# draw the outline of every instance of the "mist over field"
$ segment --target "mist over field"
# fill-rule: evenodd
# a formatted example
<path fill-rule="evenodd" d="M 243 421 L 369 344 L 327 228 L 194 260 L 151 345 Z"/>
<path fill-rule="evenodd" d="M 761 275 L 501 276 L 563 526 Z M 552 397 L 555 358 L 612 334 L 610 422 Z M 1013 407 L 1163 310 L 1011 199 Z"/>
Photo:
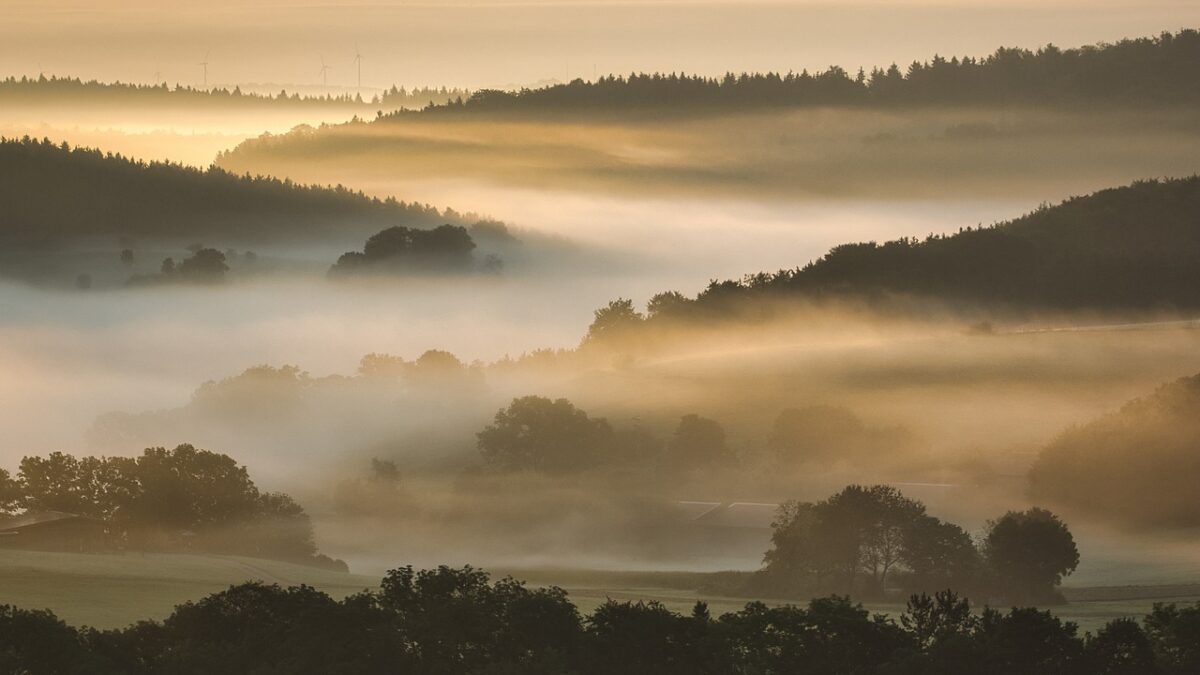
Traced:
<path fill-rule="evenodd" d="M 767 673 L 802 672 L 1186 673 L 1200 667 L 1200 507 L 1200 89 L 1200 40 L 1188 2 L 691 2 L 562 1 L 157 3 L 116 0 L 86 6 L 55 0 L 0 8 L 0 672 L 390 672 Z"/>

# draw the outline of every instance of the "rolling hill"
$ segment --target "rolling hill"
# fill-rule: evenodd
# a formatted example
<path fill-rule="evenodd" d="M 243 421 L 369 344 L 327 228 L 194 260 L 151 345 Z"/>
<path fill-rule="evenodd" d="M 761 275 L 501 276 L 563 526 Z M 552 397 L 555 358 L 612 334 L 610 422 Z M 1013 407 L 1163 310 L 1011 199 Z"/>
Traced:
<path fill-rule="evenodd" d="M 1200 307 L 1200 176 L 1191 178 L 1143 181 L 1046 206 L 1024 216 L 988 227 L 966 228 L 954 234 L 840 245 L 803 267 L 747 276 L 740 280 L 714 281 L 693 299 L 667 293 L 651 301 L 650 319 L 742 316 L 759 301 L 785 299 L 878 299 L 904 295 L 930 298 L 961 306 L 1017 309 L 1086 310 L 1190 310 Z"/>
<path fill-rule="evenodd" d="M 135 161 L 112 153 L 26 138 L 0 141 L 0 224 L 0 240 L 10 243 L 57 244 L 99 237 L 111 242 L 120 237 L 185 243 L 206 237 L 221 237 L 222 242 L 248 244 L 291 242 L 354 242 L 391 226 L 430 228 L 444 224 L 466 225 L 474 220 L 469 216 L 416 203 L 376 199 L 346 188 L 303 185 L 268 177 L 240 176 L 215 167 L 201 170 L 169 163 Z"/>

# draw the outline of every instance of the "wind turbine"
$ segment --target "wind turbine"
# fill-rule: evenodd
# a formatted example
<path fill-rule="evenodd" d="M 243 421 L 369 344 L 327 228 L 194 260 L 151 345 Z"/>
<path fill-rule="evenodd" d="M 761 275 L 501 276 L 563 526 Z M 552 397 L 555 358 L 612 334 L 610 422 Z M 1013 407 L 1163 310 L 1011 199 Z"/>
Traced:
<path fill-rule="evenodd" d="M 321 59 L 321 72 L 323 83 L 323 87 L 327 87 L 327 71 L 331 68 L 325 64 L 322 54 Z"/>
<path fill-rule="evenodd" d="M 210 52 L 206 52 L 206 54 L 203 61 L 197 64 L 203 67 L 203 88 L 207 90 L 207 69 L 209 64 L 208 60 Z"/>
<path fill-rule="evenodd" d="M 356 45 L 355 57 L 354 59 L 357 69 L 357 88 L 361 91 L 361 70 L 362 56 L 360 52 L 357 43 Z"/>

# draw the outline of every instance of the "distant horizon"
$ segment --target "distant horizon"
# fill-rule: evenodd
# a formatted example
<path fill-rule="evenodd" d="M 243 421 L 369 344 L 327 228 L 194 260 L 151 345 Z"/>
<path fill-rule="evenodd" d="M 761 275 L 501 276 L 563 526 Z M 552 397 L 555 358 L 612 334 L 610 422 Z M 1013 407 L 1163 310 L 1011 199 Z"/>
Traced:
<path fill-rule="evenodd" d="M 327 63 L 330 88 L 357 87 L 356 50 L 362 53 L 362 88 L 381 88 L 396 83 L 467 88 L 499 88 L 631 72 L 685 72 L 711 76 L 731 72 L 821 70 L 835 64 L 851 71 L 945 55 L 984 56 L 1001 46 L 1034 49 L 1050 44 L 1067 47 L 1158 35 L 1195 25 L 1194 9 L 1181 2 L 1030 3 L 944 2 L 883 3 L 867 1 L 844 4 L 812 2 L 552 2 L 414 3 L 406 2 L 314 3 L 270 2 L 249 7 L 227 3 L 187 3 L 167 9 L 136 0 L 119 0 L 102 9 L 65 2 L 9 5 L 0 13 L 0 73 L 35 76 L 40 72 L 107 81 L 153 83 L 156 73 L 171 84 L 202 86 L 201 61 L 209 61 L 208 82 L 228 86 L 257 82 L 291 82 L 291 86 L 320 87 L 322 58 Z"/>

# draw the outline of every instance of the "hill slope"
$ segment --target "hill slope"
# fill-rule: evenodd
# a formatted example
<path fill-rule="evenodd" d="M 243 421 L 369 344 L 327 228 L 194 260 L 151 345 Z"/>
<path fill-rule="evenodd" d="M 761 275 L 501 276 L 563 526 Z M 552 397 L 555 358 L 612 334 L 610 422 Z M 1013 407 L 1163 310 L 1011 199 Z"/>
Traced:
<path fill-rule="evenodd" d="M 958 304 L 1057 309 L 1192 309 L 1200 307 L 1200 176 L 1183 179 L 1145 181 L 1076 198 L 991 227 L 964 229 L 953 235 L 840 245 L 805 267 L 747 276 L 743 280 L 715 281 L 694 299 L 666 296 L 651 304 L 651 318 L 734 314 L 752 300 L 782 298 L 876 297 L 897 294 L 932 297 Z"/>
<path fill-rule="evenodd" d="M 223 238 L 222 242 L 255 243 L 285 240 L 353 242 L 393 225 L 431 227 L 446 223 L 465 224 L 471 219 L 451 210 L 441 211 L 428 205 L 374 199 L 340 186 L 333 188 L 301 185 L 268 177 L 239 176 L 214 167 L 205 171 L 167 163 L 146 163 L 91 150 L 27 139 L 0 141 L 0 232 L 0 240 L 15 242 L 60 242 L 89 237 L 132 237 L 181 242 L 208 236 Z"/>
<path fill-rule="evenodd" d="M 1131 401 L 1120 409 L 1080 427 L 1069 429 L 1045 448 L 1030 473 L 1033 496 L 1127 525 L 1143 525 L 1193 527 L 1200 525 L 1200 503 L 1195 496 L 1200 480 L 1200 375 L 1180 379 L 1162 387 L 1149 396 Z"/>

